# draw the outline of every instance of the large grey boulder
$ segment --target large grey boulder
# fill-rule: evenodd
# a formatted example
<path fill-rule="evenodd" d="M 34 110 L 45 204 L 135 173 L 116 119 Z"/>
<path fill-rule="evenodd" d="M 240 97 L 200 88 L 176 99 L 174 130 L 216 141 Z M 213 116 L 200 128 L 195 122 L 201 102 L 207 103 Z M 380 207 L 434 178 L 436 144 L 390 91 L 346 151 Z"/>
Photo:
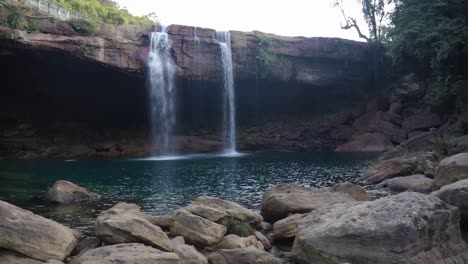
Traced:
<path fill-rule="evenodd" d="M 225 249 L 219 250 L 209 255 L 208 260 L 210 264 L 251 264 L 253 263 L 258 264 L 280 264 L 281 262 L 280 260 L 269 253 L 252 247 L 247 248 L 233 249 Z"/>
<path fill-rule="evenodd" d="M 382 156 L 373 164 L 367 169 L 361 179 L 373 183 L 379 183 L 388 179 L 400 176 L 404 176 L 417 174 L 434 175 L 435 169 L 438 163 L 439 157 L 435 152 L 415 152 L 406 154 L 401 152 L 401 156 L 392 157 L 387 159 Z"/>
<path fill-rule="evenodd" d="M 292 251 L 293 257 L 298 263 L 308 264 L 324 263 L 395 264 L 459 264 L 468 263 L 468 246 L 461 238 L 459 222 L 460 218 L 459 210 L 434 196 L 411 192 L 407 192 L 396 195 L 386 197 L 375 201 L 337 204 L 315 210 L 303 219 L 299 225 Z"/>
<path fill-rule="evenodd" d="M 428 112 L 429 113 L 425 113 L 415 114 L 405 118 L 402 124 L 404 129 L 408 132 L 414 131 L 415 130 L 421 130 L 428 129 L 434 127 L 440 126 L 442 124 L 441 119 L 439 115 L 434 113 Z"/>
<path fill-rule="evenodd" d="M 179 264 L 180 259 L 175 253 L 169 252 L 164 252 L 149 246 L 146 246 L 142 244 L 134 243 L 127 243 L 101 247 L 89 250 L 73 259 L 69 264 L 157 264 Z"/>
<path fill-rule="evenodd" d="M 461 180 L 444 186 L 439 190 L 432 193 L 431 194 L 436 196 L 447 203 L 454 206 L 458 207 L 461 211 L 463 220 L 465 223 L 468 222 L 468 179 L 464 179 L 466 180 Z"/>
<path fill-rule="evenodd" d="M 230 217 L 233 217 L 242 221 L 247 222 L 253 225 L 257 225 L 263 221 L 263 219 L 261 215 L 248 209 L 247 209 L 236 203 L 209 196 L 201 196 L 194 200 L 191 204 L 193 206 L 205 206 L 212 209 L 213 211 L 217 211 Z"/>
<path fill-rule="evenodd" d="M 380 121 L 379 124 L 378 131 L 389 138 L 390 138 L 391 141 L 396 143 L 400 143 L 404 142 L 407 138 L 407 133 L 400 127 L 390 122 L 384 121 Z"/>
<path fill-rule="evenodd" d="M 50 188 L 43 198 L 49 202 L 64 203 L 70 203 L 88 201 L 94 201 L 100 199 L 100 195 L 90 191 L 71 182 L 62 180 L 59 180 Z"/>
<path fill-rule="evenodd" d="M 434 179 L 434 184 L 435 188 L 439 188 L 445 185 L 464 179 L 468 179 L 468 153 L 460 153 L 455 155 L 454 155 L 444 159 L 440 162 L 438 168 L 437 166 L 436 173 Z"/>
<path fill-rule="evenodd" d="M 184 209 L 181 209 L 176 211 L 173 218 L 173 222 L 171 223 L 170 232 L 172 236 L 183 236 L 187 242 L 199 246 L 211 246 L 219 242 L 223 238 L 226 233 L 226 227 L 204 218 L 193 214 Z"/>
<path fill-rule="evenodd" d="M 13 250 L 35 259 L 46 261 L 52 259 L 63 260 L 71 253 L 77 242 L 77 240 L 72 230 L 58 223 L 0 200 L 0 248 Z"/>
<path fill-rule="evenodd" d="M 287 217 L 288 215 L 298 213 L 307 213 L 319 207 L 339 203 L 354 201 L 354 198 L 346 194 L 338 192 L 331 192 L 323 189 L 303 187 L 295 184 L 280 184 L 271 188 L 265 192 L 262 198 L 262 204 L 261 213 L 266 221 L 274 222 Z"/>
<path fill-rule="evenodd" d="M 43 263 L 45 262 L 34 259 L 28 257 L 16 252 L 8 250 L 0 250 L 0 263 L 5 264 L 45 264 Z"/>
<path fill-rule="evenodd" d="M 96 220 L 95 231 L 96 237 L 108 244 L 113 244 L 137 242 L 145 243 L 165 251 L 172 251 L 173 249 L 171 242 L 161 228 L 152 224 L 144 218 L 136 205 L 130 205 L 125 203 L 121 203 L 101 213 Z"/>
<path fill-rule="evenodd" d="M 295 237 L 297 229 L 297 224 L 308 214 L 292 214 L 286 218 L 278 221 L 273 224 L 273 236 L 275 240 L 278 240 L 291 238 Z"/>
<path fill-rule="evenodd" d="M 433 180 L 421 174 L 406 176 L 401 177 L 397 177 L 386 180 L 379 184 L 379 186 L 390 189 L 392 191 L 396 192 L 411 191 L 423 193 L 430 193 L 432 189 Z"/>

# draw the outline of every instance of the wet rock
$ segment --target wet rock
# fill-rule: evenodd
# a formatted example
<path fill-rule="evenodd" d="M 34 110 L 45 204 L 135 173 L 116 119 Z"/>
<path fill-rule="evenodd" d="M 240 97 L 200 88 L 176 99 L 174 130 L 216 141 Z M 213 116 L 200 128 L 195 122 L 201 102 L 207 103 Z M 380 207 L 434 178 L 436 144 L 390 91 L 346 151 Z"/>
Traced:
<path fill-rule="evenodd" d="M 302 187 L 295 184 L 280 184 L 271 188 L 265 192 L 262 198 L 262 207 L 261 212 L 265 220 L 273 222 L 287 217 L 289 214 L 300 213 L 307 213 L 321 206 L 327 206 L 336 203 L 340 203 L 352 201 L 355 199 L 345 193 L 331 192 L 322 189 Z"/>
<path fill-rule="evenodd" d="M 231 249 L 227 249 L 219 250 L 209 255 L 208 260 L 210 264 L 250 264 L 254 263 L 269 264 L 279 264 L 281 263 L 280 259 L 274 257 L 273 255 L 269 253 L 255 248 L 249 247 L 250 248 Z"/>
<path fill-rule="evenodd" d="M 193 214 L 186 210 L 182 209 L 176 212 L 174 216 L 173 221 L 170 228 L 170 232 L 172 236 L 183 236 L 187 242 L 195 245 L 206 246 L 211 246 L 219 242 L 223 238 L 226 233 L 226 227 L 204 218 Z"/>
<path fill-rule="evenodd" d="M 459 223 L 460 214 L 458 209 L 445 203 L 436 197 L 429 195 L 411 192 L 405 192 L 394 196 L 390 196 L 374 201 L 343 204 L 337 204 L 315 210 L 303 219 L 299 225 L 293 247 L 293 259 L 299 263 L 362 263 L 385 264 L 391 263 L 414 264 L 468 263 L 468 246 L 461 238 Z"/>
<path fill-rule="evenodd" d="M 439 159 L 439 156 L 433 152 L 415 152 L 417 153 L 403 154 L 399 157 L 395 157 L 387 159 L 382 159 L 382 155 L 379 160 L 368 168 L 361 179 L 373 183 L 379 183 L 388 179 L 400 176 L 412 175 L 416 174 L 433 175 Z"/>
<path fill-rule="evenodd" d="M 464 179 L 466 180 L 461 180 L 444 186 L 439 190 L 432 193 L 431 194 L 436 196 L 445 202 L 449 204 L 457 207 L 461 210 L 463 222 L 468 224 L 468 179 Z"/>
<path fill-rule="evenodd" d="M 273 228 L 273 236 L 275 240 L 278 240 L 291 238 L 295 237 L 297 229 L 297 224 L 308 214 L 292 214 L 286 218 L 278 221 L 274 223 Z"/>
<path fill-rule="evenodd" d="M 351 138 L 349 142 L 340 146 L 335 150 L 338 152 L 381 152 L 391 150 L 393 147 L 393 145 L 389 138 L 380 133 L 366 133 L 364 134 L 356 135 Z"/>
<path fill-rule="evenodd" d="M 161 264 L 179 264 L 180 259 L 177 254 L 170 252 L 164 252 L 151 247 L 136 243 L 127 243 L 101 247 L 87 251 L 73 259 L 69 264 L 146 264 L 152 264 L 156 263 Z"/>
<path fill-rule="evenodd" d="M 430 193 L 432 189 L 433 180 L 421 174 L 417 174 L 419 175 L 415 175 L 407 176 L 397 177 L 386 180 L 379 184 L 379 186 L 390 189 L 391 191 L 400 192 L 407 191 L 411 191 L 423 193 Z"/>
<path fill-rule="evenodd" d="M 430 113 L 425 113 L 417 114 L 410 116 L 404 119 L 402 125 L 405 131 L 409 133 L 410 132 L 417 130 L 423 130 L 431 128 L 440 126 L 442 124 L 440 116 L 437 114 L 429 112 Z"/>
<path fill-rule="evenodd" d="M 5 264 L 42 264 L 45 262 L 34 259 L 28 257 L 19 253 L 12 251 L 8 250 L 0 249 L 0 263 Z"/>
<path fill-rule="evenodd" d="M 96 237 L 108 244 L 113 244 L 139 242 L 148 244 L 164 251 L 172 251 L 173 248 L 170 240 L 160 227 L 154 225 L 149 222 L 139 213 L 139 208 L 135 205 L 120 203 L 108 210 L 101 212 L 96 221 L 95 230 Z"/>
<path fill-rule="evenodd" d="M 100 195 L 89 191 L 88 190 L 73 183 L 68 181 L 60 180 L 53 185 L 44 196 L 44 199 L 50 202 L 63 203 L 70 203 L 88 201 L 94 201 L 100 199 Z"/>
<path fill-rule="evenodd" d="M 378 112 L 373 112 L 367 113 L 360 117 L 355 120 L 353 124 L 353 128 L 362 133 L 372 133 L 377 131 L 378 129 L 379 122 L 381 121 L 382 117 L 385 113 L 381 111 L 376 111 Z"/>
<path fill-rule="evenodd" d="M 206 206 L 225 213 L 228 216 L 233 217 L 242 221 L 247 222 L 253 225 L 256 225 L 263 221 L 263 217 L 259 214 L 245 208 L 236 203 L 216 198 L 207 196 L 200 196 L 190 204 L 193 205 L 199 205 Z"/>
<path fill-rule="evenodd" d="M 69 255 L 75 246 L 77 241 L 72 230 L 60 224 L 5 202 L 0 201 L 0 247 L 18 252 L 32 258 L 45 261 L 52 259 L 63 260 Z"/>
<path fill-rule="evenodd" d="M 381 121 L 379 122 L 378 131 L 381 133 L 386 136 L 393 142 L 397 143 L 401 143 L 405 141 L 407 136 L 406 132 L 400 127 L 392 123 L 385 121 Z"/>
<path fill-rule="evenodd" d="M 434 179 L 434 188 L 439 188 L 445 185 L 464 179 L 468 178 L 468 153 L 460 153 L 446 158 L 441 161 L 438 166 L 436 172 Z"/>
<path fill-rule="evenodd" d="M 79 255 L 79 254 L 91 249 L 97 248 L 101 243 L 101 242 L 98 238 L 94 237 L 87 237 L 78 242 L 78 243 L 75 247 L 72 252 L 72 255 Z"/>
<path fill-rule="evenodd" d="M 369 195 L 368 195 L 366 190 L 362 187 L 348 182 L 343 182 L 345 183 L 339 183 L 330 188 L 330 191 L 335 192 L 340 192 L 345 193 L 351 196 L 357 201 L 368 201 L 369 199 Z"/>

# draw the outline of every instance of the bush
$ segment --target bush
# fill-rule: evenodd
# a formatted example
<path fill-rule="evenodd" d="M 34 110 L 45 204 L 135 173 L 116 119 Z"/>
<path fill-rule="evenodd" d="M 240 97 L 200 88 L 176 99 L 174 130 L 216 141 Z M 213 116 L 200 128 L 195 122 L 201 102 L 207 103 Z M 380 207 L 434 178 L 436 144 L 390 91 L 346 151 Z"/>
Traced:
<path fill-rule="evenodd" d="M 228 217 L 227 220 L 227 234 L 234 234 L 240 237 L 248 237 L 251 233 L 251 228 L 249 224 L 238 219 L 233 217 Z"/>
<path fill-rule="evenodd" d="M 24 16 L 24 15 L 17 11 L 14 11 L 13 13 L 8 16 L 7 17 L 5 22 L 6 26 L 11 28 L 18 29 L 22 29 L 26 27 L 26 22 Z"/>
<path fill-rule="evenodd" d="M 97 33 L 98 29 L 98 28 L 95 22 L 86 20 L 78 19 L 73 19 L 75 20 L 70 20 L 69 23 L 77 33 L 81 35 L 88 36 L 94 35 Z"/>

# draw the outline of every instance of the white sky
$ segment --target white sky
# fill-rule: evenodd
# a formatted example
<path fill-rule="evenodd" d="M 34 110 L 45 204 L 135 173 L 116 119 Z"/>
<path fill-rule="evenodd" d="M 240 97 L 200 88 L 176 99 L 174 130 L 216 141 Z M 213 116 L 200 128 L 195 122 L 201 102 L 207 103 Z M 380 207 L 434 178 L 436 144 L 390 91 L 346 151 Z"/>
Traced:
<path fill-rule="evenodd" d="M 203 27 L 219 30 L 231 30 L 250 31 L 254 30 L 286 36 L 327 37 L 336 37 L 359 40 L 354 29 L 348 30 L 342 30 L 339 23 L 344 20 L 339 10 L 333 7 L 333 0 L 210 0 L 116 0 L 121 7 L 125 7 L 133 14 L 142 16 L 153 12 L 157 14 L 160 22 L 164 25 L 176 24 Z M 367 28 L 363 22 L 360 7 L 356 0 L 344 0 L 347 14 L 357 18 L 360 22 L 361 28 L 365 33 Z"/>

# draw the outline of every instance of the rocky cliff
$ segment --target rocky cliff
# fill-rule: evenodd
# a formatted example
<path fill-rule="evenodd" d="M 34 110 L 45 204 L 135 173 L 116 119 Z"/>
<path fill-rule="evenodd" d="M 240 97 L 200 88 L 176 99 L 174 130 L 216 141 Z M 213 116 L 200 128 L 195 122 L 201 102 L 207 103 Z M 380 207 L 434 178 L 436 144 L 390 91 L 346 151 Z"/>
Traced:
<path fill-rule="evenodd" d="M 130 139 L 141 139 L 141 143 L 135 152 L 145 152 L 147 129 L 147 94 L 145 86 L 146 57 L 148 53 L 149 33 L 159 29 L 149 26 L 122 26 L 100 25 L 90 34 L 81 33 L 75 21 L 62 21 L 51 19 L 31 19 L 38 25 L 39 31 L 21 30 L 0 26 L 0 52 L 2 77 L 0 123 L 3 133 L 2 142 L 28 149 L 30 144 L 57 145 L 81 144 L 92 151 L 100 149 L 109 150 L 101 145 L 114 146 L 117 139 L 123 146 Z M 371 91 L 372 70 L 369 66 L 369 48 L 363 43 L 338 39 L 294 37 L 284 37 L 258 32 L 233 32 L 231 34 L 239 125 L 239 130 L 246 130 L 244 138 L 255 141 L 259 133 L 251 131 L 263 130 L 275 120 L 274 131 L 267 136 L 274 138 L 289 133 L 297 127 L 319 127 L 315 121 L 333 119 L 341 112 L 355 109 L 365 95 Z M 173 43 L 172 54 L 177 65 L 178 113 L 178 123 L 177 134 L 183 136 L 201 136 L 211 140 L 217 139 L 221 125 L 222 71 L 220 53 L 214 30 L 174 25 L 168 30 Z M 8 10 L 0 7 L 0 22 L 8 15 Z"/>

